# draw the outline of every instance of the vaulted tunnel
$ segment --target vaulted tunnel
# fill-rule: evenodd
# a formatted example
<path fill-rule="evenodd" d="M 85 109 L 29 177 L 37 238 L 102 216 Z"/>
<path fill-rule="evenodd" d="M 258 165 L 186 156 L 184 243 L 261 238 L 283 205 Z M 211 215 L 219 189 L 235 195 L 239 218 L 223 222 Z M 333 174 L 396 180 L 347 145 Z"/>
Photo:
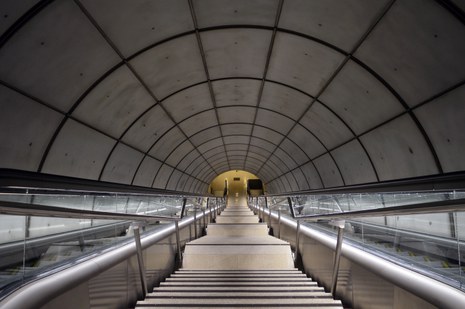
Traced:
<path fill-rule="evenodd" d="M 206 192 L 214 177 L 228 170 L 247 170 L 262 179 L 269 192 L 285 192 L 342 186 L 438 174 L 464 170 L 465 142 L 465 15 L 463 2 L 448 0 L 375 1 L 368 0 L 350 1 L 255 0 L 225 1 L 215 0 L 117 1 L 66 0 L 1 1 L 0 6 L 0 167 L 189 192 Z"/>

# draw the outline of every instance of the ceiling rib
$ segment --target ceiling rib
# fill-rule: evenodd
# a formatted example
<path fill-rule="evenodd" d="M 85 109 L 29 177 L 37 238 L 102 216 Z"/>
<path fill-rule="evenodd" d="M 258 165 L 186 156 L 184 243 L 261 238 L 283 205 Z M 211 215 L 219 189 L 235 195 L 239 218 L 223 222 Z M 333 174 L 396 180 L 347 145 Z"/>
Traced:
<path fill-rule="evenodd" d="M 216 119 L 218 124 L 220 124 L 219 115 L 218 115 L 216 99 L 214 92 L 208 68 L 205 52 L 199 31 L 198 23 L 197 18 L 192 0 L 189 1 L 190 12 L 193 20 L 195 31 L 197 41 L 200 51 L 205 72 L 207 78 L 210 95 L 213 105 L 215 112 Z M 229 158 L 225 146 L 222 129 L 223 128 L 219 127 L 221 137 L 222 137 L 223 144 L 226 155 L 226 160 L 230 169 L 232 168 L 229 162 Z"/>
<path fill-rule="evenodd" d="M 347 54 L 342 62 L 319 91 L 310 103 L 306 109 L 297 120 L 291 128 L 286 135 L 287 136 L 302 119 L 315 103 L 332 82 L 334 79 L 350 59 L 355 52 L 361 45 L 368 36 L 376 26 L 382 19 L 394 4 L 395 0 L 391 0 L 382 10 L 378 16 L 375 19 L 367 30 L 353 47 L 350 53 Z M 325 146 L 326 153 L 328 154 L 333 161 L 339 173 L 341 178 L 344 186 L 346 183 L 344 177 L 336 161 L 332 155 L 329 151 Z M 377 178 L 379 180 L 378 174 L 370 156 L 362 143 L 359 141 L 368 157 Z M 284 139 L 278 144 L 281 145 Z"/>
<path fill-rule="evenodd" d="M 277 28 L 281 14 L 283 5 L 283 0 L 279 0 L 273 28 L 270 42 L 267 53 L 265 65 L 257 99 L 254 117 L 252 127 L 250 133 L 248 150 L 250 146 L 250 142 L 252 138 L 257 117 L 258 113 L 258 107 L 260 106 L 264 88 L 265 82 L 267 75 L 273 48 L 277 32 Z M 248 156 L 247 154 L 244 160 L 243 170 L 245 168 Z"/>
<path fill-rule="evenodd" d="M 99 25 L 90 13 L 82 4 L 79 0 L 74 0 L 75 4 L 76 3 L 92 24 L 99 32 L 106 41 L 134 75 L 138 81 L 148 93 L 156 103 L 160 105 L 160 106 L 170 119 L 172 121 L 177 125 L 177 124 L 174 118 L 164 106 L 160 104 L 158 99 L 149 87 L 124 56 L 117 47 Z M 116 147 L 116 144 L 110 152 L 103 167 L 100 173 L 99 180 L 100 180 L 102 176 L 108 161 Z M 196 146 L 190 140 L 187 135 L 182 129 L 181 127 L 177 127 L 180 131 L 189 141 L 193 147 L 197 151 L 202 155 L 198 150 Z M 145 157 L 148 153 L 148 151 L 142 158 L 139 167 Z M 152 183 L 153 184 L 158 174 L 158 170 Z M 119 143 L 122 136 L 118 140 Z M 165 160 L 161 163 L 165 164 Z"/>

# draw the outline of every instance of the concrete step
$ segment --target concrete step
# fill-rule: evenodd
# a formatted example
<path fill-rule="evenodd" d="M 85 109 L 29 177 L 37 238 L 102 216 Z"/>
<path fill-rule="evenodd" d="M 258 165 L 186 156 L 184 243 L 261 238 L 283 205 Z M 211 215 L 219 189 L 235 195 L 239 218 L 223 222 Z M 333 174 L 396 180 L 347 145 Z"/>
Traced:
<path fill-rule="evenodd" d="M 256 223 L 258 224 L 209 224 L 207 227 L 207 236 L 248 236 L 252 235 L 257 236 L 264 236 L 268 235 L 268 228 L 266 224 L 262 224 Z"/>
<path fill-rule="evenodd" d="M 259 245 L 255 244 L 247 245 L 191 245 L 187 244 L 185 248 L 183 263 L 183 267 L 189 269 L 233 270 L 242 269 L 273 269 L 294 268 L 294 263 L 289 245 Z"/>
<path fill-rule="evenodd" d="M 221 291 L 211 291 L 213 292 L 205 291 L 197 291 L 193 292 L 184 290 L 185 291 L 168 291 L 154 290 L 153 297 L 159 297 L 164 298 L 168 297 L 175 298 L 185 298 L 189 297 L 196 298 L 194 297 L 205 298 L 223 298 L 227 297 L 229 298 L 234 297 L 251 298 L 260 299 L 272 297 L 289 298 L 301 298 L 305 297 L 322 298 L 331 298 L 331 294 L 329 294 L 323 291 L 290 291 L 283 292 L 275 289 L 272 295 L 268 294 L 264 295 L 262 291 L 245 291 L 237 292 L 233 291 L 229 292 Z"/>
<path fill-rule="evenodd" d="M 245 286 L 238 286 L 232 287 L 231 285 L 219 286 L 200 286 L 196 285 L 186 286 L 164 285 L 154 288 L 153 292 L 162 291 L 181 291 L 192 292 L 196 291 L 201 292 L 206 292 L 219 291 L 223 293 L 238 292 L 256 292 L 265 293 L 286 292 L 305 291 L 309 292 L 313 291 L 318 292 L 323 292 L 325 288 L 317 286 L 315 282 L 313 285 L 278 285 L 261 285 L 257 286 L 253 285 Z"/>
<path fill-rule="evenodd" d="M 174 286 L 179 287 L 198 287 L 202 286 L 223 287 L 248 287 L 258 286 L 263 287 L 295 287 L 299 286 L 308 287 L 318 287 L 317 283 L 312 281 L 288 281 L 272 282 L 265 280 L 261 281 L 248 281 L 236 282 L 232 283 L 228 281 L 220 282 L 222 281 L 210 282 L 200 282 L 174 281 L 166 281 L 160 283 L 160 287 Z"/>
<path fill-rule="evenodd" d="M 251 211 L 235 210 L 233 211 L 224 211 L 218 216 L 257 216 Z"/>
<path fill-rule="evenodd" d="M 240 236 L 236 237 L 228 236 L 210 236 L 206 237 L 203 237 L 189 243 L 188 245 L 196 245 L 200 244 L 209 245 L 283 245 L 287 246 L 290 244 L 285 241 L 273 237 L 267 236 Z"/>
<path fill-rule="evenodd" d="M 245 223 L 258 223 L 259 221 L 258 217 L 254 216 L 218 216 L 215 221 L 219 224 L 230 223 L 230 224 Z"/>
<path fill-rule="evenodd" d="M 215 298 L 204 298 L 200 297 L 184 298 L 173 298 L 169 297 L 165 298 L 149 295 L 145 300 L 138 302 L 138 307 L 145 307 L 150 304 L 168 306 L 184 306 L 188 307 L 193 306 L 206 306 L 204 307 L 217 306 L 228 307 L 232 306 L 236 307 L 241 306 L 287 307 L 289 305 L 295 305 L 300 306 L 304 305 L 309 306 L 306 308 L 319 307 L 323 307 L 328 308 L 328 306 L 332 306 L 335 308 L 342 308 L 340 300 L 334 300 L 330 298 L 315 298 L 311 297 L 299 298 L 292 298 L 274 297 L 270 296 L 266 298 L 255 298 L 235 297 L 227 298 L 223 297 Z"/>

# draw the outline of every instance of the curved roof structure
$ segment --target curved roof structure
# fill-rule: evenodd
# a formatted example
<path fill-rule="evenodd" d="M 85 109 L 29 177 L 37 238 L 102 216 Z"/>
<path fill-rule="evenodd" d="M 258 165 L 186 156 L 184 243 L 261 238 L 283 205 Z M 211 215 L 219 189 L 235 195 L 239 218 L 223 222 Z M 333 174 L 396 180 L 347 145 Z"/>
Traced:
<path fill-rule="evenodd" d="M 465 4 L 460 0 L 353 0 L 349 1 L 259 0 L 99 0 L 38 0 L 19 1 L 9 0 L 0 2 L 0 167 L 17 169 L 182 191 L 204 192 L 215 176 L 228 170 L 241 169 L 257 175 L 266 183 L 270 192 L 284 192 L 350 185 L 465 170 Z"/>

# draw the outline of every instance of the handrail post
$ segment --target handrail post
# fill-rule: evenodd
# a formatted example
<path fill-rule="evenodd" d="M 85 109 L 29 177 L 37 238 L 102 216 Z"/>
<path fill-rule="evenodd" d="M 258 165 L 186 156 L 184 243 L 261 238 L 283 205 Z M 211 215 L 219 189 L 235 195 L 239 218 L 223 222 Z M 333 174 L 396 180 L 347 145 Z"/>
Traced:
<path fill-rule="evenodd" d="M 271 219 L 271 210 L 268 205 L 267 197 L 265 197 L 265 205 L 267 208 L 269 212 L 268 217 L 269 222 L 269 226 L 270 230 L 272 228 Z"/>
<path fill-rule="evenodd" d="M 134 232 L 135 242 L 136 246 L 137 256 L 139 266 L 139 270 L 141 283 L 143 295 L 143 299 L 145 299 L 148 292 L 147 291 L 147 287 L 145 271 L 145 267 L 143 262 L 142 249 L 141 245 L 140 236 L 139 226 L 134 226 L 133 230 Z"/>
<path fill-rule="evenodd" d="M 194 239 L 197 239 L 198 235 L 197 230 L 197 209 L 198 208 L 194 207 L 194 222 L 193 220 L 194 228 Z"/>
<path fill-rule="evenodd" d="M 203 211 L 203 226 L 202 231 L 205 231 L 207 225 L 206 218 L 206 214 L 205 209 L 201 210 Z M 201 233 L 201 235 L 204 235 L 204 233 Z"/>
<path fill-rule="evenodd" d="M 279 206 L 278 211 L 278 238 L 281 239 L 281 209 Z"/>
<path fill-rule="evenodd" d="M 181 249 L 180 234 L 178 221 L 175 221 L 176 240 L 177 250 L 179 265 L 182 265 L 182 254 Z"/>
<path fill-rule="evenodd" d="M 331 293 L 334 298 L 336 295 L 336 291 L 338 276 L 340 261 L 342 244 L 343 240 L 343 236 L 345 221 L 343 220 L 335 220 L 330 223 L 330 224 L 338 227 L 338 234 L 337 239 L 336 250 L 334 259 L 333 274 L 332 276 Z"/>
<path fill-rule="evenodd" d="M 299 253 L 299 248 L 300 232 L 300 220 L 297 220 L 296 238 L 295 247 L 296 245 L 295 252 L 295 261 L 299 260 L 298 259 Z"/>

